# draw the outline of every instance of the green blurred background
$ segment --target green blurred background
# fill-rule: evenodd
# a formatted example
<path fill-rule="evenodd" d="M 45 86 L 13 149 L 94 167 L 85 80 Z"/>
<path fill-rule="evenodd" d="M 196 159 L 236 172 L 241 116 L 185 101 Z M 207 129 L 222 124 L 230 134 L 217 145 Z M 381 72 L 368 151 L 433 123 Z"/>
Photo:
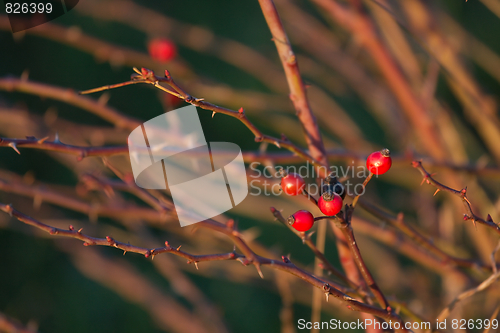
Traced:
<path fill-rule="evenodd" d="M 281 91 L 274 90 L 250 73 L 216 55 L 217 44 L 198 51 L 179 41 L 188 26 L 179 23 L 202 27 L 217 37 L 239 42 L 261 54 L 281 70 L 275 47 L 257 1 L 159 1 L 134 1 L 138 5 L 175 20 L 170 31 L 157 31 L 153 34 L 140 30 L 134 25 L 106 19 L 106 12 L 96 15 L 78 7 L 95 5 L 95 1 L 80 0 L 80 4 L 72 11 L 49 23 L 77 31 L 113 45 L 147 54 L 147 41 L 154 37 L 171 38 L 178 46 L 178 55 L 172 63 L 131 64 L 118 60 L 113 64 L 77 47 L 28 31 L 13 35 L 7 28 L 0 31 L 0 76 L 20 77 L 24 71 L 31 80 L 78 91 L 129 80 L 132 65 L 150 67 L 161 74 L 161 68 L 168 68 L 177 80 L 194 95 L 234 109 L 243 106 L 249 117 L 264 133 L 279 137 L 283 131 L 298 144 L 305 145 L 291 102 L 287 101 L 286 82 L 282 83 Z M 42 332 L 166 332 L 144 307 L 125 298 L 85 275 L 74 266 L 75 257 L 57 243 L 78 243 L 77 240 L 44 237 L 2 213 L 0 221 L 0 311 L 24 323 L 30 322 Z M 272 278 L 260 280 L 252 267 L 245 268 L 251 273 L 241 279 L 226 275 L 228 271 L 240 263 L 200 263 L 200 271 L 211 265 L 215 267 L 210 274 L 197 273 L 177 257 L 173 259 L 186 275 L 210 300 L 231 332 L 278 332 L 283 329 L 280 318 L 282 299 Z M 325 74 L 306 69 L 305 80 L 313 86 L 319 86 L 343 109 L 362 132 L 363 143 L 350 149 L 364 157 L 371 149 L 387 147 L 400 157 L 412 146 L 411 140 L 399 142 L 339 74 L 330 68 Z M 270 217 L 264 220 L 269 208 L 264 205 L 252 208 L 263 212 L 252 216 L 247 210 L 226 213 L 238 221 L 239 229 L 256 231 L 255 240 L 278 255 L 290 254 L 294 262 L 312 270 L 314 257 L 301 241 Z M 500 53 L 500 20 L 480 1 L 423 1 L 432 13 L 447 13 L 465 30 L 496 53 Z M 50 154 L 38 150 L 24 149 L 19 156 L 13 149 L 1 148 L 0 167 L 22 176 L 27 174 L 41 182 L 73 187 L 78 183 L 79 173 Z M 414 200 L 418 174 L 409 167 L 399 167 L 392 178 L 377 180 L 367 192 L 373 200 L 396 212 L 403 211 L 417 222 L 423 219 Z M 49 111 L 75 124 L 113 128 L 98 117 L 66 103 L 15 92 L 0 91 L 0 105 L 3 110 L 25 110 L 44 119 Z M 173 108 L 160 92 L 149 86 L 133 85 L 107 92 L 110 106 L 129 116 L 145 121 Z M 207 140 L 236 142 L 244 151 L 256 151 L 261 146 L 237 119 L 218 114 L 212 119 L 210 111 L 198 110 Z M 468 160 L 473 163 L 489 153 L 476 130 L 464 116 L 463 107 L 441 74 L 437 80 L 436 97 L 453 112 L 451 117 L 462 125 L 468 141 L 464 144 Z M 121 251 L 101 247 L 94 249 L 107 259 L 126 261 L 158 288 L 188 309 L 193 308 L 159 272 L 151 262 L 136 254 L 122 255 Z M 41 219 L 62 218 L 88 224 L 88 216 L 43 203 L 41 211 L 34 210 L 31 199 L 0 191 L 0 202 L 11 203 L 27 214 Z M 471 60 L 466 65 L 485 92 L 496 99 L 500 92 L 500 82 Z M 325 117 L 320 123 L 328 149 L 343 149 L 346 141 L 328 127 L 345 126 L 335 116 Z M 237 94 L 230 98 L 220 97 L 213 90 L 200 97 L 194 92 L 203 90 L 195 85 L 200 82 L 207 86 L 226 87 L 257 101 L 264 95 L 256 111 L 239 99 Z M 331 30 L 339 36 L 342 48 L 361 65 L 371 70 L 367 57 L 341 28 L 334 26 Z M 380 282 L 393 295 L 410 304 L 417 291 L 399 280 L 399 286 Z M 423 280 L 426 271 L 407 258 L 393 253 L 393 258 L 402 268 L 402 279 L 413 272 Z M 176 245 L 182 244 L 186 239 L 161 227 L 150 227 L 160 246 L 164 238 Z M 461 228 L 448 240 L 451 244 L 464 243 L 463 253 L 474 257 L 477 253 Z M 294 2 L 327 27 L 330 20 L 309 2 Z M 443 292 L 440 275 L 431 274 L 424 283 L 437 298 Z M 301 301 L 293 304 L 294 319 L 310 318 L 311 306 Z M 322 63 L 297 44 L 299 66 L 310 67 L 310 62 Z M 100 224 L 119 229 L 126 229 L 113 219 L 100 218 L 85 230 L 98 232 Z M 425 72 L 426 52 L 417 46 L 418 42 L 403 28 Z M 323 320 L 356 318 L 330 309 L 323 312 Z M 325 253 L 340 268 L 335 247 L 330 234 Z M 492 200 L 496 198 L 496 183 L 485 184 L 479 179 Z M 303 288 L 306 295 L 312 295 L 311 287 L 293 278 L 293 288 Z M 385 259 L 368 264 L 381 279 L 384 275 L 375 267 L 383 264 Z M 431 317 L 436 313 L 416 304 L 412 305 Z M 429 223 L 419 225 L 431 234 L 437 229 Z M 55 130 L 47 126 L 41 132 L 54 138 Z M 385 84 L 374 69 L 372 76 L 377 83 Z M 370 240 L 362 238 L 367 250 L 374 246 Z M 439 198 L 432 206 L 438 211 L 442 204 Z M 142 204 L 131 196 L 124 195 L 126 199 Z M 20 138 L 34 134 L 27 129 Z M 203 251 L 203 243 L 191 248 Z M 277 148 L 268 146 L 268 151 L 281 151 Z M 278 1 L 278 9 L 288 1 Z M 60 136 L 63 142 L 71 141 L 68 137 Z M 264 270 L 264 276 L 272 276 L 269 270 Z M 226 251 L 231 251 L 231 245 L 225 244 Z M 6 118 L 0 119 L 0 123 L 7 123 Z M 97 99 L 102 93 L 90 96 Z"/>

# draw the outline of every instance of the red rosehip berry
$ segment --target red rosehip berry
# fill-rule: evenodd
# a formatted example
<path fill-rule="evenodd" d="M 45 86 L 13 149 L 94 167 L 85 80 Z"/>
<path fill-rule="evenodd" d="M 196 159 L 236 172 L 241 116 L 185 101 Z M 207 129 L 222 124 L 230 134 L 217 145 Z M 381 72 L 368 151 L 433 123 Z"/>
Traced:
<path fill-rule="evenodd" d="M 309 211 L 305 210 L 299 210 L 288 218 L 288 223 L 294 228 L 299 231 L 303 232 L 307 231 L 313 227 L 315 221 L 313 216 Z"/>
<path fill-rule="evenodd" d="M 377 152 L 374 152 L 368 156 L 366 164 L 367 167 L 370 172 L 376 175 L 380 175 L 386 173 L 390 168 L 392 164 L 392 160 L 390 156 L 390 152 L 387 148 Z"/>
<path fill-rule="evenodd" d="M 328 216 L 333 216 L 337 214 L 341 211 L 343 205 L 343 201 L 340 195 L 334 192 L 326 192 L 319 198 L 318 202 L 318 206 L 322 213 Z"/>
<path fill-rule="evenodd" d="M 305 186 L 305 182 L 303 178 L 299 175 L 295 173 L 289 173 L 289 174 L 283 177 L 281 181 L 281 186 L 283 190 L 286 194 L 294 196 L 300 194 L 304 188 Z"/>
<path fill-rule="evenodd" d="M 161 38 L 151 40 L 148 44 L 148 51 L 150 56 L 155 60 L 162 62 L 167 62 L 175 57 L 177 53 L 177 49 L 175 44 L 171 41 L 167 39 Z"/>

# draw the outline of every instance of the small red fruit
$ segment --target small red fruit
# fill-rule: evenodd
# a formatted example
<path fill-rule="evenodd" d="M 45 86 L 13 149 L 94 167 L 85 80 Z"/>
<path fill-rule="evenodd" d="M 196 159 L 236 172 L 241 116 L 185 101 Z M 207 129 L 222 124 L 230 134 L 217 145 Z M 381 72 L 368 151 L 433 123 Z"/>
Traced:
<path fill-rule="evenodd" d="M 318 199 L 318 206 L 322 213 L 328 216 L 333 216 L 337 214 L 341 211 L 343 205 L 343 201 L 340 195 L 334 192 L 326 192 Z"/>
<path fill-rule="evenodd" d="M 167 39 L 161 38 L 151 40 L 148 44 L 148 51 L 150 56 L 155 60 L 162 62 L 167 62 L 175 57 L 177 53 L 177 49 L 175 44 L 171 41 Z"/>
<path fill-rule="evenodd" d="M 294 196 L 300 194 L 304 188 L 305 186 L 305 182 L 303 178 L 299 175 L 295 173 L 290 173 L 281 179 L 281 186 L 283 190 L 286 194 Z"/>
<path fill-rule="evenodd" d="M 366 164 L 367 167 L 370 172 L 376 175 L 380 175 L 386 173 L 390 168 L 392 164 L 392 160 L 390 156 L 390 152 L 387 148 L 377 152 L 374 152 L 368 156 Z"/>
<path fill-rule="evenodd" d="M 309 211 L 305 210 L 299 210 L 288 218 L 287 222 L 294 228 L 299 231 L 303 232 L 307 231 L 313 227 L 315 221 L 313 216 Z"/>

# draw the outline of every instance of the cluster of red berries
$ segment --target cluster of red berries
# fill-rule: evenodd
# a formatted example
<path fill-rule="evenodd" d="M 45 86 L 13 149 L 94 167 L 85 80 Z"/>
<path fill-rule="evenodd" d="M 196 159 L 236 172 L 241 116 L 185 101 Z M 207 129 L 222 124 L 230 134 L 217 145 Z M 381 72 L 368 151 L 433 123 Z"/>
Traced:
<path fill-rule="evenodd" d="M 317 203 L 318 207 L 322 213 L 328 216 L 333 216 L 337 214 L 341 211 L 343 205 L 343 201 L 346 195 L 346 190 L 343 184 L 332 174 L 325 178 L 321 188 L 321 195 Z M 370 154 L 367 159 L 366 164 L 367 168 L 372 174 L 379 175 L 386 173 L 390 168 L 392 164 L 392 160 L 388 149 L 384 149 Z M 301 176 L 295 173 L 290 173 L 283 176 L 281 180 L 281 186 L 284 192 L 289 195 L 295 196 L 303 193 L 309 195 L 305 190 L 305 181 Z M 298 231 L 303 232 L 310 230 L 314 224 L 315 220 L 314 216 L 308 210 L 299 210 L 290 216 L 287 221 L 291 225 Z"/>

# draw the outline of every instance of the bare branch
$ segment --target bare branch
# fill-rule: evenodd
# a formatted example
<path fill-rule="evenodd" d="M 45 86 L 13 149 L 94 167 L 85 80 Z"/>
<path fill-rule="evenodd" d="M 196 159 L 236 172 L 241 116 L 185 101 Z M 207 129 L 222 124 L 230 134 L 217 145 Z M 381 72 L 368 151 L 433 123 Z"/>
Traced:
<path fill-rule="evenodd" d="M 433 178 L 432 175 L 425 170 L 420 161 L 413 161 L 412 166 L 418 170 L 419 170 L 423 177 L 422 183 L 425 182 L 436 187 L 437 189 L 442 191 L 451 193 L 459 197 L 462 201 L 467 212 L 467 214 L 464 214 L 464 220 L 471 220 L 475 223 L 477 222 L 486 226 L 494 230 L 500 235 L 500 227 L 492 220 L 490 216 L 485 220 L 477 215 L 473 212 L 471 204 L 467 197 L 467 188 L 460 190 L 456 190 L 440 183 Z"/>

